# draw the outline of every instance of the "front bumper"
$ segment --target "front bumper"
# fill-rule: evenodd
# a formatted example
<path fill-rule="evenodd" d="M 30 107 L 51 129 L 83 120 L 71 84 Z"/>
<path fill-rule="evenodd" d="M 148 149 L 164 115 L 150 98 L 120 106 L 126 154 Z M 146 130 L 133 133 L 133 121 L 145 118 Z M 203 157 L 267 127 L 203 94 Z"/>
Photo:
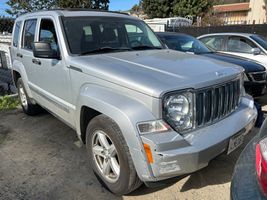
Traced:
<path fill-rule="evenodd" d="M 257 112 L 254 106 L 254 102 L 252 98 L 248 96 L 242 98 L 239 108 L 233 113 L 224 119 L 214 124 L 193 131 L 182 136 L 174 131 L 166 132 L 165 133 L 149 134 L 141 136 L 142 142 L 150 145 L 152 151 L 154 162 L 148 165 L 154 177 L 141 178 L 144 182 L 151 181 L 158 181 L 194 172 L 208 165 L 209 161 L 216 157 L 227 149 L 230 138 L 244 128 L 246 135 L 254 125 L 257 116 Z"/>

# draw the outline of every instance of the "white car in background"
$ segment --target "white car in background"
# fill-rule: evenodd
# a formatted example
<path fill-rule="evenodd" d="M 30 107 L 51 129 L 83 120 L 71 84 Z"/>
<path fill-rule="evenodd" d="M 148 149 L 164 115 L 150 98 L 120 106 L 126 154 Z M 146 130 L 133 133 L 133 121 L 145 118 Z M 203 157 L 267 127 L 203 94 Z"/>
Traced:
<path fill-rule="evenodd" d="M 202 42 L 209 48 L 212 50 L 221 52 L 247 58 L 252 59 L 261 63 L 266 67 L 267 67 L 267 39 L 262 36 L 256 34 L 240 33 L 215 33 L 213 34 L 208 34 L 198 37 L 198 39 Z"/>

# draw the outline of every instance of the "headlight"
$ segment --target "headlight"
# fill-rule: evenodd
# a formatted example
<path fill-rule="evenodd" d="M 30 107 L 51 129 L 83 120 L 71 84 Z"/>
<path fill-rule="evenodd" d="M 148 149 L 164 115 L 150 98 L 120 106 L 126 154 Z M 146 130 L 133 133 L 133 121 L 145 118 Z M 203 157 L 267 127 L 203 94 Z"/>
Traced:
<path fill-rule="evenodd" d="M 184 92 L 186 93 L 171 94 L 165 97 L 164 99 L 163 108 L 164 118 L 173 128 L 179 132 L 180 132 L 191 129 L 193 126 L 193 94 L 190 92 Z"/>

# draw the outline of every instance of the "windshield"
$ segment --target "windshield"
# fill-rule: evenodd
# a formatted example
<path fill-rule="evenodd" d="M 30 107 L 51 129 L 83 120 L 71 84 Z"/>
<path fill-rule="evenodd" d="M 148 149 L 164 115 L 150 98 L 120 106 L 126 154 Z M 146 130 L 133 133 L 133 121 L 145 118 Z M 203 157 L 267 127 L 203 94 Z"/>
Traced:
<path fill-rule="evenodd" d="M 259 35 L 252 35 L 254 36 L 249 36 L 254 40 L 262 47 L 266 50 L 267 50 L 267 39 Z"/>
<path fill-rule="evenodd" d="M 161 43 L 155 35 L 153 31 L 142 21 L 129 19 L 125 18 L 111 17 L 88 17 L 63 17 L 63 24 L 64 28 L 70 51 L 73 54 L 77 54 L 81 55 L 93 53 L 107 53 L 117 51 L 142 50 L 155 49 L 162 49 L 163 47 Z"/>
<path fill-rule="evenodd" d="M 192 52 L 196 54 L 209 53 L 213 52 L 211 51 L 201 42 L 193 37 L 185 35 L 160 35 L 160 38 L 165 42 L 168 47 L 168 48 L 179 51 L 186 52 Z"/>

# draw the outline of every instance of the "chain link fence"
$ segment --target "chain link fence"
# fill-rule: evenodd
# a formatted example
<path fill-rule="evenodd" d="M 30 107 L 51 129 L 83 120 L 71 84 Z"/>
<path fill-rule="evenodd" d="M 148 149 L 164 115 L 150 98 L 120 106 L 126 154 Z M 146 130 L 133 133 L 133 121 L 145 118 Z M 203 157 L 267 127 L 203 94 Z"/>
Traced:
<path fill-rule="evenodd" d="M 10 18 L 1 18 L 0 16 L 0 97 L 2 96 L 17 93 L 16 88 L 13 82 L 12 75 L 10 59 L 10 53 L 9 49 L 11 44 L 11 35 L 14 22 L 14 19 Z"/>

